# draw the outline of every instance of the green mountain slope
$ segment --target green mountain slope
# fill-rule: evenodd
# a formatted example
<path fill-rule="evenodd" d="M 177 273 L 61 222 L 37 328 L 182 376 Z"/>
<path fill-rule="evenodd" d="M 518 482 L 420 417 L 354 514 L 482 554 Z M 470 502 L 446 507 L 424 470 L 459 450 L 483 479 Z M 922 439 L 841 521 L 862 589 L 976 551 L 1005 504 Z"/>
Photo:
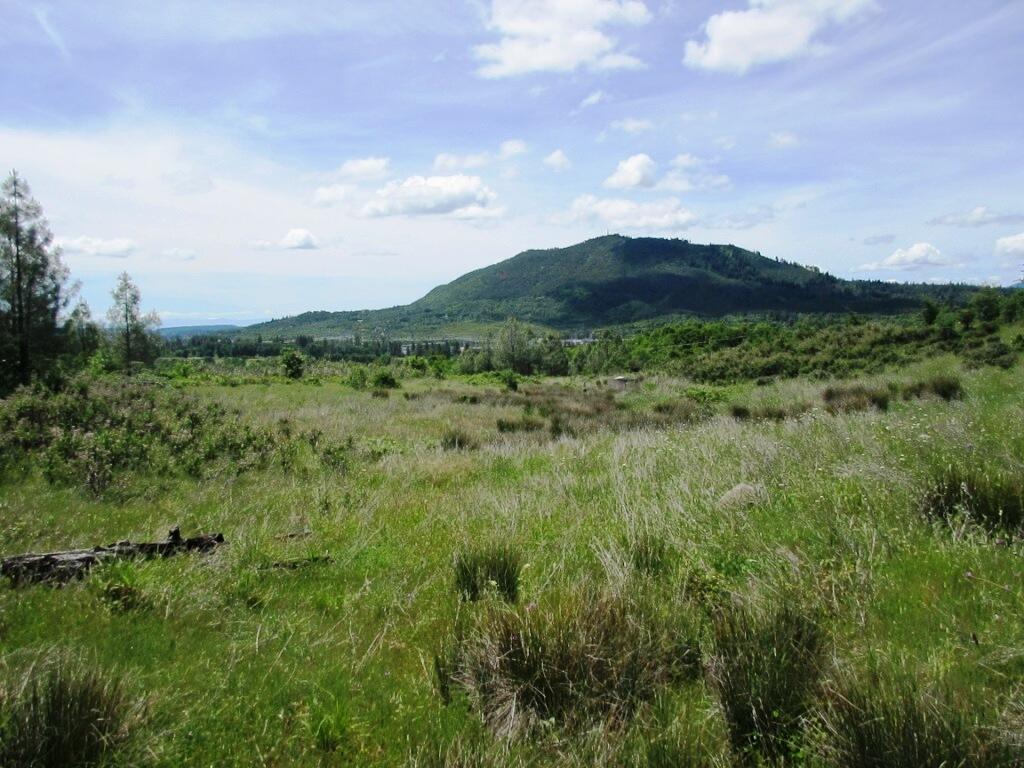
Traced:
<path fill-rule="evenodd" d="M 711 316 L 776 312 L 811 313 L 896 313 L 917 308 L 925 296 L 959 301 L 971 290 L 968 286 L 936 286 L 895 284 L 878 281 L 845 281 L 811 268 L 776 260 L 730 245 L 700 245 L 677 239 L 637 238 L 611 234 L 565 248 L 527 251 L 500 263 L 465 274 L 407 306 L 355 312 L 312 312 L 245 328 L 246 335 L 283 336 L 303 334 L 318 336 L 383 333 L 393 337 L 436 335 L 471 335 L 510 316 L 535 324 L 565 331 L 634 323 L 683 314 Z"/>

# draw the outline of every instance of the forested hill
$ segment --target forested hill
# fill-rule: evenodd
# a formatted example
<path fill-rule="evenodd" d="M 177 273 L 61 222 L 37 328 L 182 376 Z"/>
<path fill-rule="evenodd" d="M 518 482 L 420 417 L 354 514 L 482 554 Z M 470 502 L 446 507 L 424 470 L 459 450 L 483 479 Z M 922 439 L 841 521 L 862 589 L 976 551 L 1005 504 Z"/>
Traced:
<path fill-rule="evenodd" d="M 641 238 L 607 235 L 564 248 L 527 251 L 505 261 L 466 274 L 406 306 L 355 312 L 313 312 L 247 327 L 245 335 L 283 336 L 304 335 L 321 336 L 383 333 L 393 337 L 470 333 L 514 316 L 524 321 L 564 331 L 622 325 L 684 314 L 711 316 L 780 312 L 793 313 L 842 313 L 891 314 L 916 309 L 926 296 L 960 302 L 972 289 L 967 286 L 902 285 L 878 281 L 847 281 L 808 267 L 773 259 L 730 245 L 700 245 L 677 239 Z"/>

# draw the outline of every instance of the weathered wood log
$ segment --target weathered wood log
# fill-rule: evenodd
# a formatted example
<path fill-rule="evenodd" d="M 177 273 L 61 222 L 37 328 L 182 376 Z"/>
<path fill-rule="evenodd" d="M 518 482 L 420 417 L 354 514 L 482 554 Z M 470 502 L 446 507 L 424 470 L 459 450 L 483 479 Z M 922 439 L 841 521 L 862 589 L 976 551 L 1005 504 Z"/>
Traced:
<path fill-rule="evenodd" d="M 64 583 L 73 579 L 84 577 L 92 567 L 100 563 L 116 559 L 167 557 L 183 552 L 208 552 L 224 542 L 222 533 L 205 534 L 190 538 L 182 538 L 179 527 L 170 530 L 167 540 L 152 542 L 133 542 L 125 540 L 105 546 L 98 546 L 91 549 L 61 551 L 41 554 L 31 553 L 4 558 L 0 563 L 0 575 L 8 577 L 16 584 L 28 582 L 45 582 Z"/>
<path fill-rule="evenodd" d="M 258 570 L 264 571 L 275 570 L 293 570 L 319 564 L 331 564 L 335 561 L 330 556 L 325 555 L 321 556 L 312 556 L 303 558 L 279 561 L 272 562 L 258 567 Z"/>

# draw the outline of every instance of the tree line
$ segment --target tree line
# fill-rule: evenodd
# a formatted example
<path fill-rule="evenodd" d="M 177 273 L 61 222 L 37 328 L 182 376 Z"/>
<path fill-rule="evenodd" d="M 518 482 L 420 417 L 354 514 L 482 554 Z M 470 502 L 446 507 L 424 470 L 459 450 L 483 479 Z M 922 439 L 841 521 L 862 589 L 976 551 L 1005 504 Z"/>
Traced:
<path fill-rule="evenodd" d="M 142 313 L 140 292 L 127 273 L 122 273 L 112 293 L 113 303 L 103 326 L 94 321 L 88 306 L 78 295 L 78 284 L 73 282 L 39 203 L 32 195 L 29 185 L 15 170 L 0 184 L 0 396 L 35 380 L 54 385 L 68 372 L 89 364 L 130 372 L 138 364 L 152 361 L 158 351 L 158 342 L 152 331 L 160 323 L 156 315 Z"/>

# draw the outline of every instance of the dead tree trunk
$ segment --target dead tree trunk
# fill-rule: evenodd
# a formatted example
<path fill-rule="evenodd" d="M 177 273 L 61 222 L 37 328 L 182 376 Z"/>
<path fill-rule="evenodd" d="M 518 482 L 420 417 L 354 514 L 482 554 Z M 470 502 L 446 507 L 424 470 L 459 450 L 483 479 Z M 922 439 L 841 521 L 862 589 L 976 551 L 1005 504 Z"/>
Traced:
<path fill-rule="evenodd" d="M 94 565 L 118 559 L 169 557 L 182 552 L 208 552 L 225 542 L 222 533 L 206 534 L 186 539 L 181 536 L 179 528 L 175 527 L 164 541 L 135 543 L 125 540 L 106 546 L 98 546 L 91 549 L 71 550 L 37 554 L 31 553 L 4 558 L 0 563 L 0 575 L 8 577 L 16 584 L 34 582 L 64 583 L 77 578 L 83 578 Z"/>

